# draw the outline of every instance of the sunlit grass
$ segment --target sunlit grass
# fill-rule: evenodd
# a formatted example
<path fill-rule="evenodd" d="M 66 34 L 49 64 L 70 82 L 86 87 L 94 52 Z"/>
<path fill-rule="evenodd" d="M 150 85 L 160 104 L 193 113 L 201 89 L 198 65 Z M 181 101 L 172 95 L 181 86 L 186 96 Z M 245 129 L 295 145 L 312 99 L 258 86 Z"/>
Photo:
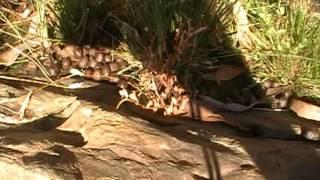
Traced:
<path fill-rule="evenodd" d="M 135 18 L 128 20 L 115 17 L 117 23 L 122 33 L 124 39 L 132 53 L 136 55 L 141 61 L 147 61 L 149 68 L 159 72 L 166 72 L 170 74 L 173 70 L 178 75 L 183 77 L 188 76 L 192 76 L 194 68 L 191 68 L 191 65 L 204 61 L 216 61 L 212 52 L 231 47 L 231 43 L 228 35 L 232 17 L 232 4 L 221 0 L 203 0 L 195 1 L 167 0 L 163 1 L 155 0 L 145 1 L 134 0 L 128 1 L 127 8 L 129 13 L 128 16 Z"/>
<path fill-rule="evenodd" d="M 281 0 L 273 1 L 265 1 L 247 0 L 244 4 L 247 10 L 249 19 L 251 23 L 251 30 L 255 36 L 252 40 L 254 45 L 253 48 L 248 50 L 248 54 L 253 62 L 251 67 L 253 72 L 260 80 L 271 79 L 278 81 L 284 85 L 289 85 L 299 97 L 304 96 L 320 99 L 320 91 L 318 87 L 320 87 L 320 19 L 313 16 L 310 10 L 310 5 L 305 1 L 293 1 L 288 4 Z"/>

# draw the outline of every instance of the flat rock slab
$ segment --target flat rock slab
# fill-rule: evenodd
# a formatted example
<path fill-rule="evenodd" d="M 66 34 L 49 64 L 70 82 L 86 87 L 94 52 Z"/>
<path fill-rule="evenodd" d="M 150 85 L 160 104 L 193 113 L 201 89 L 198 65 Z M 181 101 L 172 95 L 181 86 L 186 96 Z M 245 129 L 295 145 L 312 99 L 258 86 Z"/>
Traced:
<path fill-rule="evenodd" d="M 283 179 L 320 179 L 320 145 L 316 143 L 285 141 L 269 139 L 255 138 L 236 129 L 218 123 L 214 124 L 205 124 L 194 122 L 172 126 L 159 126 L 140 119 L 110 111 L 82 102 L 81 106 L 77 109 L 73 116 L 57 127 L 48 128 L 33 124 L 14 126 L 3 125 L 0 132 L 0 179 L 94 179 L 202 179 L 268 179 L 272 180 Z M 42 124 L 50 123 L 53 119 L 47 118 Z"/>
<path fill-rule="evenodd" d="M 127 105 L 123 106 L 121 111 L 114 111 L 114 104 L 117 97 L 100 87 L 93 94 L 86 92 L 78 92 L 78 99 L 80 103 L 69 118 L 64 118 L 51 116 L 20 125 L 0 123 L 0 179 L 119 179 L 194 179 L 198 180 L 215 179 L 225 179 L 280 180 L 285 179 L 296 180 L 301 179 L 305 180 L 320 179 L 320 144 L 316 142 L 309 142 L 298 138 L 296 133 L 285 132 L 281 135 L 281 130 L 295 125 L 307 128 L 317 128 L 318 124 L 306 123 L 300 123 L 288 114 L 277 114 L 277 117 L 284 119 L 282 124 L 270 114 L 250 112 L 238 114 L 221 113 L 233 126 L 227 125 L 223 122 L 205 123 L 183 119 L 177 120 L 161 117 L 151 113 L 140 111 L 140 118 L 131 115 L 137 113 L 137 109 Z M 268 119 L 267 123 L 255 123 L 259 120 L 264 121 Z M 259 129 L 253 133 L 251 129 Z M 242 121 L 241 127 L 237 122 Z"/>

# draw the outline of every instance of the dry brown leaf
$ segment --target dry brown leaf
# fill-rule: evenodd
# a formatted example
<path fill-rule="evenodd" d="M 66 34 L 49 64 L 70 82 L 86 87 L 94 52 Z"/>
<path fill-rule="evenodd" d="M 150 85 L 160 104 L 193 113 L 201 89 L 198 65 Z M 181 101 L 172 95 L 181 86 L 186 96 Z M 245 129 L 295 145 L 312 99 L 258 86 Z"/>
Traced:
<path fill-rule="evenodd" d="M 20 44 L 18 45 L 13 48 L 8 49 L 2 52 L 0 52 L 0 65 L 3 65 L 8 66 L 12 65 L 23 51 L 26 50 L 26 46 L 24 44 Z"/>
<path fill-rule="evenodd" d="M 247 68 L 239 66 L 233 65 L 222 65 L 218 70 L 212 73 L 204 74 L 202 76 L 203 79 L 207 80 L 211 80 L 216 81 L 219 85 L 221 82 L 222 81 L 227 81 L 232 79 L 240 75 L 246 71 L 247 69 Z"/>
<path fill-rule="evenodd" d="M 243 67 L 238 66 L 224 65 L 225 66 L 220 66 L 222 67 L 218 69 L 215 74 L 215 78 L 218 83 L 222 81 L 225 81 L 230 80 L 238 76 L 246 71 L 247 69 Z"/>

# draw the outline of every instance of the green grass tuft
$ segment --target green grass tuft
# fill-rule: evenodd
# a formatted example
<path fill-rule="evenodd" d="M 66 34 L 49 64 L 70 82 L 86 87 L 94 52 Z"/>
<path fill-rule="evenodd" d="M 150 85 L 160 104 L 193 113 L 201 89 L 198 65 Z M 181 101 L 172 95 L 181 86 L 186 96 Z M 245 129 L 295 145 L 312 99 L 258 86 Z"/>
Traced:
<path fill-rule="evenodd" d="M 297 6 L 297 2 L 288 4 L 281 0 L 273 1 L 263 1 L 247 0 L 244 4 L 248 12 L 248 16 L 251 23 L 251 30 L 255 36 L 252 40 L 254 45 L 253 48 L 248 50 L 248 54 L 253 61 L 252 66 L 252 71 L 260 80 L 269 79 L 273 79 L 285 85 L 289 85 L 299 97 L 307 96 L 320 99 L 320 91 L 318 87 L 320 87 L 320 19 L 314 16 L 309 10 L 308 6 L 304 2 L 304 6 Z"/>

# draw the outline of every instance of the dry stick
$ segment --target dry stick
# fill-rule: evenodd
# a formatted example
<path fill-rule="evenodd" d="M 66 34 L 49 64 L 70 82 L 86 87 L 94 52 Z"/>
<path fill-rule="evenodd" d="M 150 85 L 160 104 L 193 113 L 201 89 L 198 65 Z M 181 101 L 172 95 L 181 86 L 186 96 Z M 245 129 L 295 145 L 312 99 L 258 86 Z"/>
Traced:
<path fill-rule="evenodd" d="M 47 82 L 39 80 L 33 79 L 21 78 L 13 77 L 5 75 L 1 74 L 3 75 L 0 74 L 0 79 L 14 81 L 29 83 L 32 83 L 41 85 L 45 85 L 47 87 L 52 86 L 50 87 L 55 87 L 65 89 L 74 89 L 76 88 L 72 88 L 68 86 L 58 84 L 54 83 L 56 84 L 50 84 Z M 85 86 L 77 88 L 75 89 L 83 89 L 93 87 L 89 85 L 90 86 Z M 56 81 L 60 81 L 67 78 L 73 77 L 73 75 L 70 75 L 70 76 L 62 78 Z"/>
<path fill-rule="evenodd" d="M 19 110 L 18 112 L 20 120 L 21 119 L 23 119 L 25 115 L 26 109 L 27 108 L 29 103 L 30 103 L 31 97 L 33 93 L 32 89 L 31 91 L 29 91 Z"/>
<path fill-rule="evenodd" d="M 23 102 L 19 110 L 18 115 L 19 113 L 19 118 L 22 119 L 24 118 L 25 113 L 26 109 L 28 106 L 31 100 L 31 98 L 33 94 L 34 93 L 43 89 L 49 86 L 50 85 L 46 84 L 34 90 L 29 90 L 29 94 L 28 92 L 27 96 Z"/>
<path fill-rule="evenodd" d="M 9 112 L 13 114 L 19 114 L 17 112 L 1 104 L 0 105 L 0 109 L 2 109 Z"/>
<path fill-rule="evenodd" d="M 17 112 L 5 106 L 1 105 L 0 104 L 0 108 L 1 108 L 10 112 L 14 114 L 20 115 L 19 116 L 20 120 L 24 118 L 26 110 L 31 100 L 31 98 L 33 94 L 34 93 L 48 86 L 46 85 L 43 86 L 38 88 L 34 90 L 29 90 L 29 91 L 20 108 L 19 107 L 19 111 Z"/>
<path fill-rule="evenodd" d="M 119 109 L 122 104 L 126 102 L 130 102 L 137 105 L 134 101 L 128 98 L 124 98 L 126 99 L 123 99 L 117 104 L 116 109 Z"/>
<path fill-rule="evenodd" d="M 27 95 L 22 104 L 21 107 L 20 107 L 18 112 L 7 107 L 0 104 L 0 108 L 6 111 L 8 111 L 13 114 L 18 115 L 19 115 L 19 118 L 22 119 L 23 119 L 25 114 L 26 108 L 27 108 L 32 96 L 33 92 L 34 91 L 30 90 Z"/>

